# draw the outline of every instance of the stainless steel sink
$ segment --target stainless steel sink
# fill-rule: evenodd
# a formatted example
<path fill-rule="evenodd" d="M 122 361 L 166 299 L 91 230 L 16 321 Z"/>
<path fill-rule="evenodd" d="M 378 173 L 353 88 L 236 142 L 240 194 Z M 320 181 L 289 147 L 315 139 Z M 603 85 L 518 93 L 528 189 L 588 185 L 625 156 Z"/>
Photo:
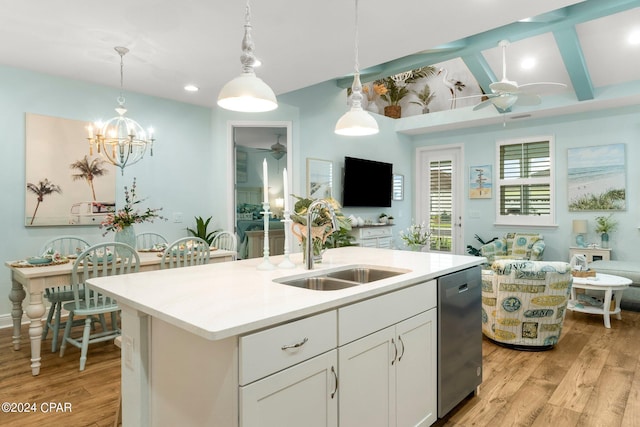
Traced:
<path fill-rule="evenodd" d="M 327 291 L 343 289 L 381 280 L 410 272 L 410 270 L 389 267 L 369 266 L 358 265 L 344 268 L 336 271 L 322 272 L 309 276 L 287 279 L 287 278 L 276 280 L 277 283 L 302 288 L 321 291 Z"/>
<path fill-rule="evenodd" d="M 358 283 L 354 282 L 336 279 L 323 276 L 318 276 L 314 277 L 306 277 L 278 282 L 287 285 L 314 290 L 323 291 L 338 290 L 358 285 Z"/>
<path fill-rule="evenodd" d="M 329 273 L 327 273 L 327 277 L 328 277 L 356 282 L 361 284 L 368 283 L 392 277 L 409 272 L 409 270 L 360 266 Z"/>

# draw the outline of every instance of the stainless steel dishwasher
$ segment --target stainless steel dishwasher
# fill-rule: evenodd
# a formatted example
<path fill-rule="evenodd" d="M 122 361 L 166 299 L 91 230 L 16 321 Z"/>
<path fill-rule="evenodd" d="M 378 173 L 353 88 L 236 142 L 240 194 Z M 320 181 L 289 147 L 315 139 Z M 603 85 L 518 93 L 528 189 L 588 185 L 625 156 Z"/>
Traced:
<path fill-rule="evenodd" d="M 482 381 L 481 277 L 481 268 L 477 266 L 437 278 L 438 280 L 438 418 L 442 418 L 467 396 L 475 391 Z"/>

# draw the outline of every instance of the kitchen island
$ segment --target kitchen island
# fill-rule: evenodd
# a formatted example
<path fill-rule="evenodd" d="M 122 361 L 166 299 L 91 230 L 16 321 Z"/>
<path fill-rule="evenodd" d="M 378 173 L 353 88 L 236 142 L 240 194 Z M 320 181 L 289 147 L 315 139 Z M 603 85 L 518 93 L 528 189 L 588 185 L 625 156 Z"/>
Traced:
<path fill-rule="evenodd" d="M 405 425 L 400 418 L 404 413 L 418 412 L 420 426 L 435 422 L 436 278 L 481 264 L 485 258 L 442 254 L 349 247 L 329 250 L 313 271 L 304 270 L 300 253 L 290 257 L 297 265 L 295 269 L 257 270 L 258 259 L 93 279 L 89 281 L 90 285 L 117 298 L 122 310 L 122 379 L 123 425 L 213 425 L 217 426 L 286 425 L 297 418 L 299 425 L 350 425 L 350 414 L 361 422 L 363 414 L 358 405 L 366 400 L 366 411 L 384 425 Z M 379 266 L 408 271 L 397 276 L 333 291 L 319 291 L 295 287 L 275 282 L 344 268 L 353 265 Z M 381 384 L 363 384 L 357 369 L 375 368 L 376 358 L 355 361 L 355 354 L 374 355 L 377 348 L 391 369 L 382 376 L 367 375 L 366 381 L 387 383 L 388 389 L 361 400 L 358 396 Z M 406 399 L 401 399 L 405 391 L 394 382 L 407 380 Z M 400 361 L 418 364 L 403 372 Z M 419 357 L 411 356 L 412 340 L 416 343 Z M 417 407 L 405 408 L 407 401 L 418 399 Z M 380 420 L 375 411 L 381 411 L 388 420 Z M 351 383 L 358 386 L 356 393 L 350 392 Z M 276 265 L 282 257 L 271 257 Z M 376 404 L 379 399 L 393 403 Z"/>

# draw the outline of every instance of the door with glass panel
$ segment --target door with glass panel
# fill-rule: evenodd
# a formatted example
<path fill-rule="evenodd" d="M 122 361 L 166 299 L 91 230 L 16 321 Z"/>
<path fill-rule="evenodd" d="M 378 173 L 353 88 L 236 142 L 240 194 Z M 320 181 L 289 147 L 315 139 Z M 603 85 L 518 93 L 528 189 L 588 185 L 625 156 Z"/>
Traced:
<path fill-rule="evenodd" d="M 432 233 L 428 251 L 458 254 L 463 254 L 462 212 L 463 176 L 461 163 L 462 155 L 462 146 L 434 148 L 425 147 L 417 149 L 417 171 L 418 181 L 416 186 L 417 192 L 417 221 L 428 225 Z"/>

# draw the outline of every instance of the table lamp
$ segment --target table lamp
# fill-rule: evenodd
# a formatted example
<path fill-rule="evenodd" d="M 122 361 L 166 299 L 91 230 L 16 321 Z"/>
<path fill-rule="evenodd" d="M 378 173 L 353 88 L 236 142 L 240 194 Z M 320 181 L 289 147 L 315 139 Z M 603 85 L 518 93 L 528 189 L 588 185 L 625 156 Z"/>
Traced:
<path fill-rule="evenodd" d="M 578 247 L 585 248 L 586 246 L 584 235 L 587 231 L 587 226 L 588 220 L 573 220 L 572 223 L 573 233 L 577 234 L 576 235 L 576 244 Z"/>

